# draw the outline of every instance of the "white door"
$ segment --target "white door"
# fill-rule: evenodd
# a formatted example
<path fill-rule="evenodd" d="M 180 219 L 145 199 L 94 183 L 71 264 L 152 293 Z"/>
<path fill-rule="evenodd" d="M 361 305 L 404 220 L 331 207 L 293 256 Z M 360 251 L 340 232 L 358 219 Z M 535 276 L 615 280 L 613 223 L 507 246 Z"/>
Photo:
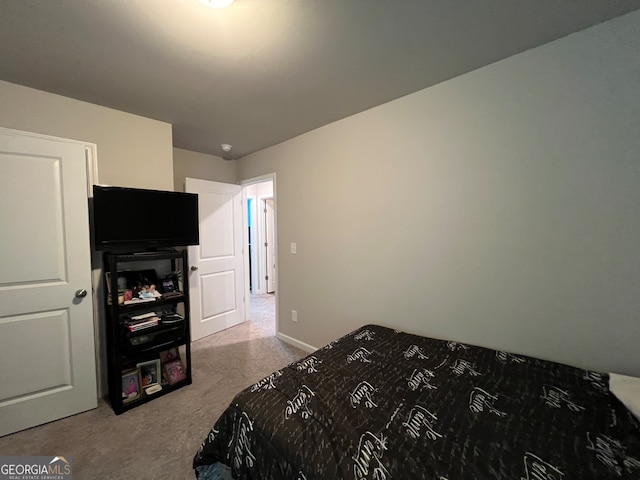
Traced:
<path fill-rule="evenodd" d="M 189 247 L 190 278 L 189 283 L 191 314 L 191 335 L 193 341 L 240 323 L 244 321 L 244 274 L 243 251 L 242 206 L 242 188 L 237 185 L 186 178 L 186 192 L 199 194 L 199 215 L 200 245 Z"/>
<path fill-rule="evenodd" d="M 275 292 L 276 284 L 275 255 L 275 232 L 274 209 L 274 202 L 273 198 L 264 199 L 265 205 L 265 221 L 266 255 L 266 292 L 271 293 Z"/>
<path fill-rule="evenodd" d="M 0 435 L 4 435 L 94 408 L 97 403 L 87 188 L 87 170 L 84 145 L 76 142 L 33 135 L 0 128 L 0 239 L 0 422 Z M 82 290 L 89 292 L 83 297 Z"/>

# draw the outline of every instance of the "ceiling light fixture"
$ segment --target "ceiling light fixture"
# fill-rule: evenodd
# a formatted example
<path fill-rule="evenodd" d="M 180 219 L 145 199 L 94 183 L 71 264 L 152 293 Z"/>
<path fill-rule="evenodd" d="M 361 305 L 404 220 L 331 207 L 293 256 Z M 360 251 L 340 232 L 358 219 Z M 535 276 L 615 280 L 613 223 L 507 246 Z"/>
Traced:
<path fill-rule="evenodd" d="M 234 0 L 199 0 L 199 2 L 207 6 L 214 8 L 223 8 L 227 7 L 232 4 Z"/>

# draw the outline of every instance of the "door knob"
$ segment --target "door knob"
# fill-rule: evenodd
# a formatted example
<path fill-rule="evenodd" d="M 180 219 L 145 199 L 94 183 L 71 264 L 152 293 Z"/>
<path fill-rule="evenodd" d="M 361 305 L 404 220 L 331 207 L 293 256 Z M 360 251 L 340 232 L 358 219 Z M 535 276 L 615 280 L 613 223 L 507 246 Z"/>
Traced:
<path fill-rule="evenodd" d="M 82 298 L 86 296 L 87 295 L 87 291 L 84 289 L 80 289 L 75 292 L 75 297 L 80 298 Z"/>
<path fill-rule="evenodd" d="M 194 266 L 196 265 L 190 267 L 191 272 L 192 271 L 194 271 L 198 270 L 198 266 Z"/>

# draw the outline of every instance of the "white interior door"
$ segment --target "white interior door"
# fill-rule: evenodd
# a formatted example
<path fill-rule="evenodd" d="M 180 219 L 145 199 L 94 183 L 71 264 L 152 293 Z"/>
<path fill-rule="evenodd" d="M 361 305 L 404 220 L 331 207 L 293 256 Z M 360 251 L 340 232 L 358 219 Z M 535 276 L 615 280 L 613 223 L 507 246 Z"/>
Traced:
<path fill-rule="evenodd" d="M 2 241 L 0 251 L 0 405 L 0 435 L 4 435 L 94 408 L 97 403 L 87 188 L 87 169 L 84 144 L 29 134 L 0 128 L 0 228 Z M 84 298 L 81 290 L 89 292 Z"/>
<path fill-rule="evenodd" d="M 272 197 L 264 200 L 265 204 L 266 254 L 266 292 L 271 293 L 275 292 L 276 286 L 275 249 L 275 232 L 274 209 L 274 201 Z"/>
<path fill-rule="evenodd" d="M 191 338 L 195 340 L 238 324 L 244 321 L 244 282 L 242 208 L 242 187 L 237 185 L 186 178 L 186 192 L 199 194 L 199 213 L 200 245 L 189 247 L 189 261 L 191 266 L 189 282 L 191 313 Z"/>

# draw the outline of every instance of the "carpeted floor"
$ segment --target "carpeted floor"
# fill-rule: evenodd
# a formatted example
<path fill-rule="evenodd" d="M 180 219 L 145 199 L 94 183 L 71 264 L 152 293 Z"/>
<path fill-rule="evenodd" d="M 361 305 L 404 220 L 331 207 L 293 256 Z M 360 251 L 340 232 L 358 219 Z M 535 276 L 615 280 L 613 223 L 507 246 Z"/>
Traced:
<path fill-rule="evenodd" d="M 305 356 L 304 352 L 288 345 L 275 338 L 274 312 L 275 300 L 274 295 L 251 295 L 251 320 L 235 327 L 192 343 L 193 384 L 120 415 L 116 416 L 106 401 L 100 400 L 97 409 L 11 435 L 0 438 L 0 455 L 61 455 L 72 459 L 73 479 L 195 479 L 191 465 L 193 456 L 216 419 L 228 405 L 236 393 L 272 372 Z"/>

